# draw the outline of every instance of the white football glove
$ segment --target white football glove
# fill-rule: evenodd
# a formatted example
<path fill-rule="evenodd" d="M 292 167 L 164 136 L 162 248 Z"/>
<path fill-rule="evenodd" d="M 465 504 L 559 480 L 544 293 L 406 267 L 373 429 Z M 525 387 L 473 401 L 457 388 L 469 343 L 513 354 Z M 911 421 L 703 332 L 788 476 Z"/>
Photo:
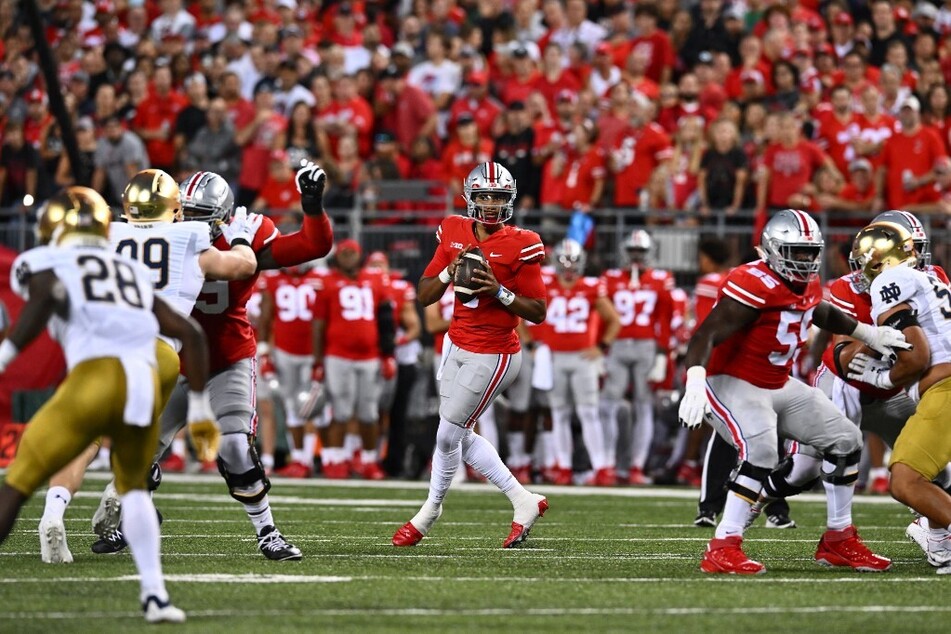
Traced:
<path fill-rule="evenodd" d="M 914 346 L 907 342 L 902 332 L 889 326 L 873 326 L 859 322 L 851 336 L 861 341 L 886 358 L 892 360 L 896 358 L 896 350 L 910 350 Z"/>
<path fill-rule="evenodd" d="M 700 425 L 706 414 L 710 412 L 710 407 L 706 392 L 706 372 L 703 366 L 693 366 L 687 370 L 687 375 L 684 393 L 680 401 L 678 414 L 680 423 L 691 429 Z"/>
<path fill-rule="evenodd" d="M 657 383 L 663 382 L 666 378 L 668 365 L 668 357 L 667 353 L 657 353 L 653 363 L 648 373 L 646 378 L 648 382 Z"/>
<path fill-rule="evenodd" d="M 895 387 L 890 378 L 890 371 L 891 367 L 889 363 L 883 360 L 878 360 L 862 352 L 855 354 L 849 364 L 847 378 L 872 385 L 878 388 L 885 389 L 890 389 Z"/>
<path fill-rule="evenodd" d="M 188 398 L 187 427 L 195 449 L 197 457 L 203 462 L 213 461 L 217 458 L 220 442 L 220 430 L 211 407 L 207 391 L 195 392 L 189 391 Z"/>
<path fill-rule="evenodd" d="M 222 234 L 229 245 L 232 245 L 235 240 L 245 241 L 249 247 L 253 242 L 257 232 L 263 221 L 263 216 L 256 214 L 248 214 L 246 208 L 242 206 L 236 209 L 231 222 L 221 227 Z"/>

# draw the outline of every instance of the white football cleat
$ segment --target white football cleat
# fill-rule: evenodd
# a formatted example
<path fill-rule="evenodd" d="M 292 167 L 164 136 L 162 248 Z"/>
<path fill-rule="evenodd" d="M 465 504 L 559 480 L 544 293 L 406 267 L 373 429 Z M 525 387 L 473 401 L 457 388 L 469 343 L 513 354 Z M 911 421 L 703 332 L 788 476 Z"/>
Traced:
<path fill-rule="evenodd" d="M 186 619 L 186 615 L 184 611 L 171 604 L 170 600 L 162 601 L 153 595 L 148 597 L 143 604 L 143 609 L 145 620 L 149 623 L 183 623 Z"/>
<path fill-rule="evenodd" d="M 48 520 L 44 519 L 40 521 L 39 530 L 41 553 L 41 558 L 44 563 L 73 563 L 73 557 L 67 546 L 64 522 L 60 519 Z"/>
<path fill-rule="evenodd" d="M 524 542 L 535 522 L 548 510 L 549 506 L 547 499 L 543 495 L 526 492 L 522 499 L 514 507 L 514 514 L 511 531 L 503 544 L 503 548 L 512 548 Z"/>
<path fill-rule="evenodd" d="M 120 520 L 120 502 L 118 494 L 115 487 L 114 482 L 110 482 L 105 489 L 102 495 L 99 506 L 93 516 L 92 521 L 92 527 L 94 532 L 98 537 L 103 538 L 112 533 L 118 528 Z"/>
<path fill-rule="evenodd" d="M 927 517 L 919 517 L 908 526 L 905 532 L 906 536 L 912 541 L 917 544 L 926 555 L 928 554 L 928 537 L 930 529 Z"/>

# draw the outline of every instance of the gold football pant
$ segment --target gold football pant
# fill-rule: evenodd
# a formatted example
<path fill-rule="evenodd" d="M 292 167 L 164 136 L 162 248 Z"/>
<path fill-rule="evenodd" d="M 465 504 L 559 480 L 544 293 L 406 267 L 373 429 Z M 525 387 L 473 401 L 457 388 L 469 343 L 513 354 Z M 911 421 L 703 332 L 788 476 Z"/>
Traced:
<path fill-rule="evenodd" d="M 907 421 L 895 443 L 889 464 L 901 463 L 906 465 L 929 481 L 935 478 L 951 460 L 951 378 L 947 378 L 929 388 L 922 397 L 914 413 Z"/>
<path fill-rule="evenodd" d="M 84 361 L 71 371 L 52 397 L 31 419 L 21 439 L 17 454 L 4 482 L 28 497 L 52 475 L 61 469 L 99 437 L 108 436 L 111 440 L 111 457 L 117 491 L 122 494 L 134 489 L 144 489 L 157 443 L 158 419 L 162 406 L 160 397 L 155 399 L 152 424 L 148 427 L 139 427 L 125 424 L 123 415 L 126 399 L 126 376 L 119 358 L 109 357 Z M 155 394 L 160 395 L 158 373 L 152 372 Z"/>

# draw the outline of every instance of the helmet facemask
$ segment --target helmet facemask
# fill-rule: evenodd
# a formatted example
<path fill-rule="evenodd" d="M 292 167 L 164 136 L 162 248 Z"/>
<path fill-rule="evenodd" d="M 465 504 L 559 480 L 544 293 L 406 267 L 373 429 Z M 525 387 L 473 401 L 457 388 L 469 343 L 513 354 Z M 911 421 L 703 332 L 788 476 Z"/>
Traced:
<path fill-rule="evenodd" d="M 772 247 L 767 253 L 767 262 L 774 271 L 788 281 L 795 283 L 806 283 L 819 273 L 822 262 L 821 258 L 823 249 L 823 244 L 811 244 L 781 243 L 777 240 L 772 240 Z"/>
<path fill-rule="evenodd" d="M 468 192 L 466 196 L 467 208 L 469 215 L 484 224 L 490 225 L 501 224 L 509 220 L 514 213 L 514 203 L 515 195 L 511 191 L 482 189 L 475 192 Z"/>

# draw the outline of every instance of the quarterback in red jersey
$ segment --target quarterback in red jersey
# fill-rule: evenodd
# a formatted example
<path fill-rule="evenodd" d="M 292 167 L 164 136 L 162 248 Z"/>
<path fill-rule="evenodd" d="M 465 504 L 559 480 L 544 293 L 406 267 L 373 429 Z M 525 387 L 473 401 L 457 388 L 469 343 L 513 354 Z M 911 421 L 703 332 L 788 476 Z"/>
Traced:
<path fill-rule="evenodd" d="M 313 381 L 324 382 L 334 418 L 320 432 L 323 446 L 321 455 L 325 477 L 345 480 L 350 474 L 349 457 L 343 447 L 347 424 L 354 419 L 358 422 L 364 448 L 361 454 L 359 475 L 369 479 L 380 479 L 382 473 L 378 464 L 377 445 L 379 438 L 379 405 L 380 379 L 389 379 L 395 375 L 393 310 L 387 277 L 376 272 L 361 270 L 362 249 L 354 239 L 347 239 L 337 246 L 333 269 L 323 277 L 314 312 L 313 333 L 314 359 Z"/>
<path fill-rule="evenodd" d="M 558 469 L 571 471 L 573 450 L 571 428 L 572 404 L 581 424 L 583 441 L 595 473 L 593 483 L 598 486 L 613 486 L 617 484 L 613 451 L 608 451 L 598 407 L 598 383 L 603 355 L 610 349 L 621 327 L 618 315 L 608 296 L 606 285 L 601 278 L 583 276 L 587 257 L 580 243 L 571 239 L 564 239 L 553 252 L 556 274 L 548 286 L 548 308 L 546 321 L 552 335 L 548 344 L 552 352 L 553 386 L 550 396 Z M 596 341 L 599 317 L 602 325 L 600 340 Z"/>
<path fill-rule="evenodd" d="M 261 305 L 257 331 L 258 340 L 269 344 L 271 353 L 261 355 L 260 368 L 262 376 L 272 375 L 277 379 L 278 392 L 284 403 L 285 422 L 293 442 L 289 464 L 276 471 L 276 475 L 295 478 L 307 478 L 312 474 L 315 438 L 312 432 L 305 435 L 305 422 L 298 413 L 297 396 L 309 389 L 313 363 L 311 334 L 315 303 L 322 276 L 308 265 L 283 268 L 274 275 L 262 276 Z"/>
<path fill-rule="evenodd" d="M 419 300 L 425 307 L 440 300 L 469 250 L 477 246 L 484 255 L 483 263 L 471 273 L 472 297 L 464 302 L 457 296 L 448 335 L 451 347 L 441 366 L 439 419 L 428 498 L 418 513 L 394 534 L 393 545 L 408 546 L 419 543 L 441 515 L 443 502 L 462 454 L 464 461 L 504 492 L 514 506 L 512 529 L 502 545 L 507 548 L 523 543 L 537 519 L 549 508 L 546 497 L 528 492 L 503 463 L 493 445 L 470 429 L 496 396 L 513 382 L 521 364 L 520 343 L 515 331 L 520 317 L 538 324 L 546 318 L 545 290 L 540 273 L 540 264 L 546 252 L 538 234 L 503 224 L 513 216 L 517 186 L 508 169 L 493 161 L 473 168 L 463 185 L 468 217 L 452 216 L 443 220 L 436 233 L 438 244 L 434 255 L 418 284 Z"/>
<path fill-rule="evenodd" d="M 653 433 L 653 395 L 647 383 L 663 381 L 666 375 L 669 343 L 671 336 L 673 278 L 668 272 L 646 266 L 652 247 L 651 236 L 645 230 L 634 230 L 624 243 L 624 253 L 629 263 L 629 268 L 607 271 L 604 275 L 608 294 L 620 318 L 621 329 L 606 359 L 606 377 L 603 393 L 609 424 L 608 446 L 613 446 L 616 433 L 611 433 L 617 424 L 617 411 L 629 385 L 633 384 L 633 407 L 636 420 L 632 435 L 632 449 L 627 482 L 638 485 L 648 483 L 643 471 L 650 449 Z"/>
<path fill-rule="evenodd" d="M 242 504 L 256 530 L 259 548 L 269 560 L 297 560 L 302 558 L 300 550 L 287 542 L 275 526 L 267 495 L 270 483 L 252 442 L 256 430 L 255 395 L 257 343 L 245 309 L 258 280 L 256 275 L 241 281 L 206 281 L 192 314 L 208 335 L 211 379 L 209 386 L 211 404 L 222 432 L 218 466 L 232 496 Z M 257 258 L 259 271 L 298 265 L 326 255 L 332 245 L 333 231 L 321 204 L 327 176 L 318 165 L 307 162 L 297 171 L 296 180 L 304 213 L 303 226 L 298 232 L 282 236 L 270 219 L 264 218 L 251 244 Z M 219 229 L 220 223 L 231 216 L 234 198 L 231 189 L 222 177 L 204 170 L 189 177 L 180 187 L 182 206 L 186 219 L 209 222 L 215 236 L 213 245 L 222 251 L 229 248 Z M 174 392 L 162 420 L 159 456 L 185 422 L 185 389 L 181 387 Z"/>
<path fill-rule="evenodd" d="M 884 571 L 892 565 L 889 560 L 874 554 L 863 544 L 852 524 L 851 508 L 862 445 L 861 431 L 836 409 L 821 391 L 789 377 L 796 354 L 803 348 L 812 323 L 834 334 L 848 334 L 884 354 L 893 354 L 893 348 L 908 348 L 903 335 L 895 329 L 862 324 L 823 300 L 818 276 L 824 243 L 818 224 L 804 212 L 789 209 L 778 212 L 763 228 L 760 250 L 762 259 L 733 269 L 721 287 L 718 303 L 691 339 L 686 355 L 687 379 L 678 414 L 683 423 L 694 428 L 704 420 L 738 449 L 739 465 L 730 484 L 723 516 L 703 557 L 700 569 L 709 573 L 759 574 L 765 571 L 765 566 L 748 558 L 741 548 L 746 523 L 766 479 L 778 463 L 777 436 L 814 446 L 822 455 L 821 474 L 827 493 L 827 530 L 820 540 L 815 557 L 820 564 L 847 567 L 861 571 Z"/>

